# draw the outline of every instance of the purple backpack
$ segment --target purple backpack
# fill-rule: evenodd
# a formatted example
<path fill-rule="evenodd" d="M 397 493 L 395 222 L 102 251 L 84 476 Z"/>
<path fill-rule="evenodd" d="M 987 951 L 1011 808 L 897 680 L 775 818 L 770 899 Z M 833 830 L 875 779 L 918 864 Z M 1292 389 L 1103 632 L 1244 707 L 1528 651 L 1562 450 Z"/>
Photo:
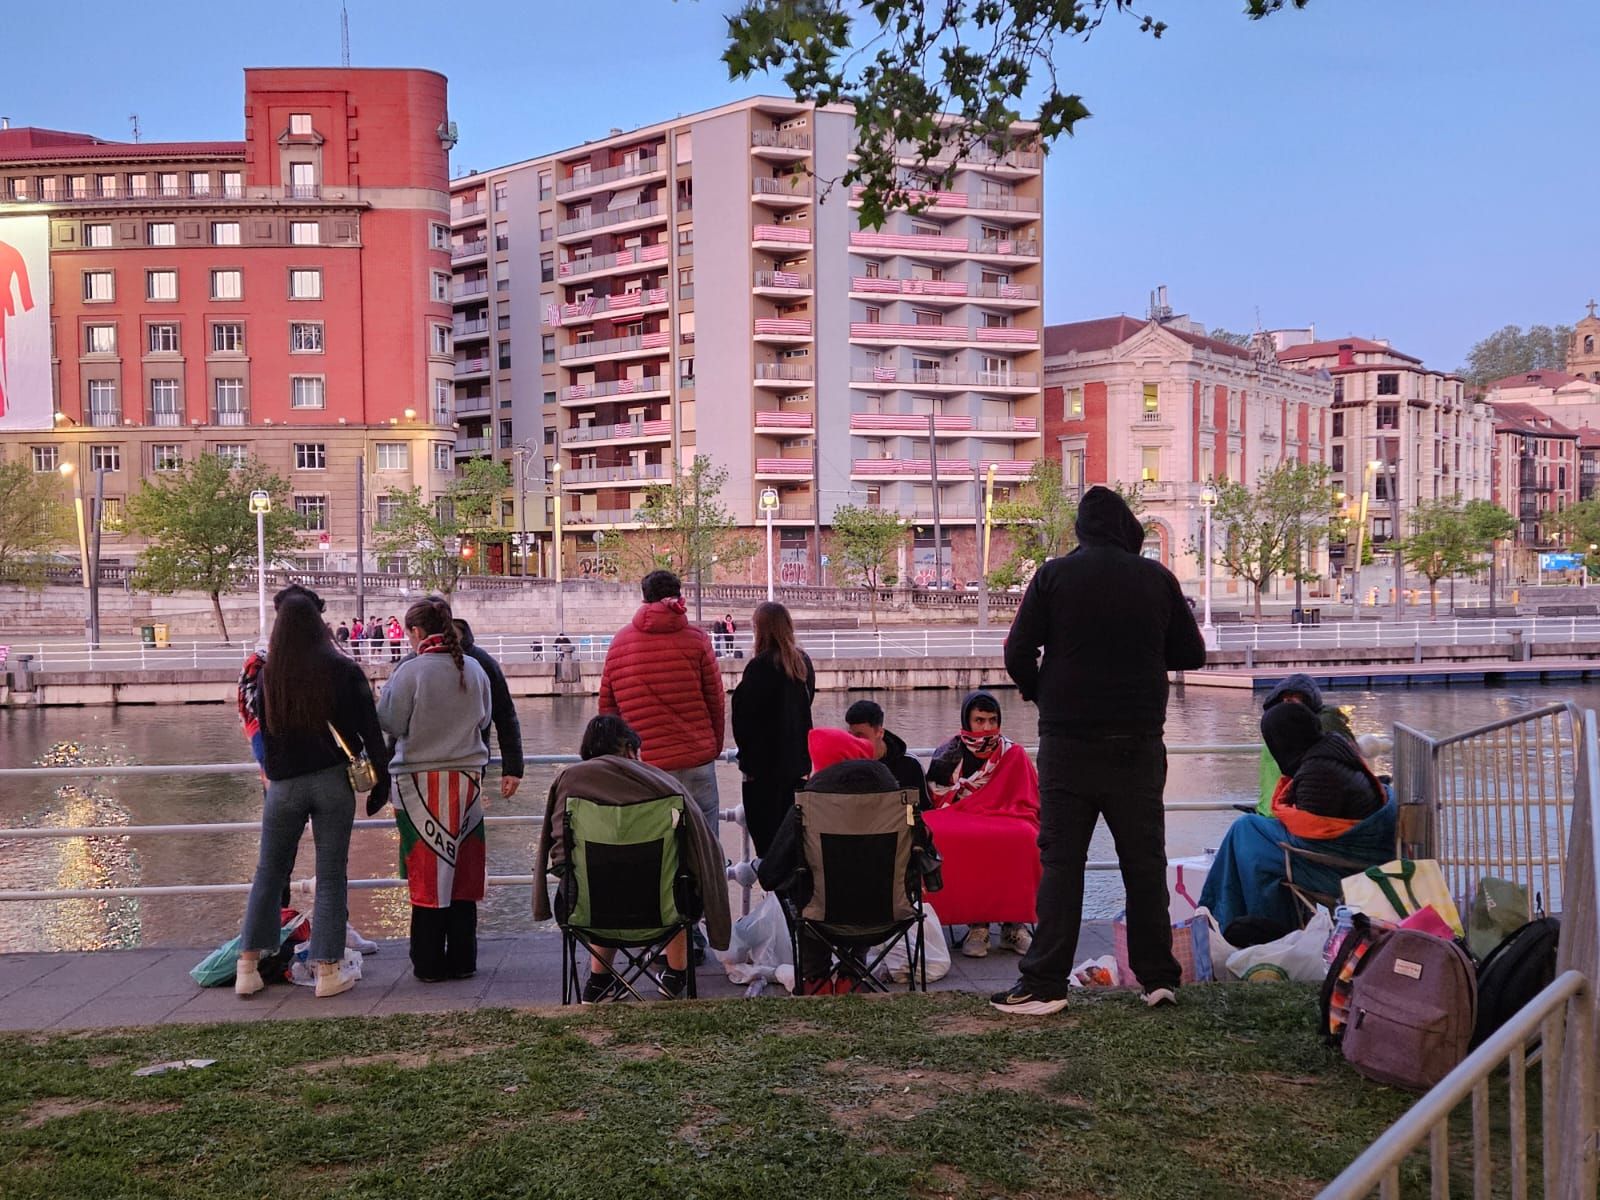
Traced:
<path fill-rule="evenodd" d="M 1378 941 L 1361 959 L 1351 984 L 1349 1020 L 1342 1041 L 1343 1056 L 1357 1071 L 1372 1080 L 1402 1088 L 1425 1090 L 1440 1082 L 1466 1055 L 1474 1035 L 1477 1001 L 1476 975 L 1468 955 L 1454 942 L 1415 930 L 1397 929 Z"/>

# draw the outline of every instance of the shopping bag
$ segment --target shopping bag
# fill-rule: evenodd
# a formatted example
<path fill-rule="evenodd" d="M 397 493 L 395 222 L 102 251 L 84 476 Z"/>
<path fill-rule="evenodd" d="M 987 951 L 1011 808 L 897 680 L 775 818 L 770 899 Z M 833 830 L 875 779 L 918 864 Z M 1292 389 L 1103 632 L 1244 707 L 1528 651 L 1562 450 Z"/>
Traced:
<path fill-rule="evenodd" d="M 208 955 L 190 971 L 191 978 L 201 987 L 217 987 L 231 985 L 235 978 L 241 945 L 239 936 L 224 943 Z M 279 950 L 306 924 L 308 917 L 291 909 L 280 910 L 281 917 L 284 921 L 280 930 Z M 262 978 L 271 978 L 271 974 L 264 974 Z"/>
<path fill-rule="evenodd" d="M 769 893 L 751 911 L 733 923 L 727 951 L 713 951 L 723 965 L 731 981 L 738 984 L 746 984 L 757 978 L 772 978 L 775 969 L 785 966 L 792 967 L 793 952 L 789 930 L 778 896 Z"/>
<path fill-rule="evenodd" d="M 1342 879 L 1342 895 L 1345 903 L 1372 918 L 1397 923 L 1422 908 L 1431 905 L 1450 927 L 1456 937 L 1464 937 L 1464 931 L 1458 910 L 1436 861 L 1399 859 Z"/>
<path fill-rule="evenodd" d="M 1172 952 L 1182 968 L 1181 983 L 1188 984 L 1215 981 L 1211 948 L 1212 923 L 1208 914 L 1194 916 L 1172 924 Z M 1119 912 L 1113 920 L 1113 955 L 1116 963 L 1119 985 L 1136 986 L 1138 981 L 1129 960 L 1128 935 L 1125 912 Z"/>
<path fill-rule="evenodd" d="M 1319 908 L 1307 926 L 1274 941 L 1240 949 L 1229 956 L 1226 963 L 1228 972 L 1236 978 L 1249 982 L 1322 982 L 1327 974 L 1327 967 L 1323 959 L 1324 947 L 1334 929 L 1332 917 L 1326 910 Z"/>
<path fill-rule="evenodd" d="M 288 976 L 289 982 L 299 986 L 314 987 L 316 982 L 315 967 L 309 957 L 309 942 L 296 947 Z M 362 978 L 363 960 L 361 952 L 353 948 L 345 947 L 339 965 L 340 978 L 358 981 Z"/>
<path fill-rule="evenodd" d="M 1168 860 L 1166 873 L 1169 901 L 1169 914 L 1174 925 L 1193 917 L 1199 908 L 1199 898 L 1202 892 L 1205 880 L 1214 860 L 1214 854 L 1203 854 L 1182 859 Z"/>
<path fill-rule="evenodd" d="M 931 982 L 944 978 L 951 968 L 951 957 L 940 920 L 931 905 L 925 903 L 922 923 L 923 941 L 927 980 Z M 895 982 L 908 982 L 910 977 L 906 939 L 900 938 L 886 951 L 877 974 Z"/>
<path fill-rule="evenodd" d="M 1471 912 L 1468 939 L 1469 948 L 1475 959 L 1481 961 L 1508 937 L 1528 923 L 1531 915 L 1527 890 L 1517 883 L 1494 877 L 1483 877 L 1478 884 Z"/>

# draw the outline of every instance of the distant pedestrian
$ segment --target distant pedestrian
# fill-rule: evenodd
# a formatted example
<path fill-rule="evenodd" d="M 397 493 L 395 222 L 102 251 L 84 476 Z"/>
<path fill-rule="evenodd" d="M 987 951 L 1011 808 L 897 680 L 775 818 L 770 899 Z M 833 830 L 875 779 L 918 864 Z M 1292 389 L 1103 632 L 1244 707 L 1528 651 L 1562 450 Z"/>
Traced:
<path fill-rule="evenodd" d="M 465 653 L 476 661 L 488 677 L 490 688 L 492 721 L 498 741 L 501 759 L 501 797 L 510 800 L 516 793 L 524 775 L 524 757 L 520 724 L 513 699 L 500 664 L 476 642 L 471 626 L 465 619 L 455 617 L 454 622 Z"/>
<path fill-rule="evenodd" d="M 754 651 L 732 695 L 732 724 L 743 782 L 742 796 L 747 826 L 757 855 L 765 855 L 782 819 L 794 803 L 794 794 L 811 771 L 806 739 L 812 727 L 811 709 L 815 693 L 815 673 L 810 659 L 797 645 L 790 612 L 781 604 L 766 601 L 753 610 Z"/>
<path fill-rule="evenodd" d="M 387 636 L 390 647 L 390 662 L 397 662 L 401 659 L 406 635 L 405 631 L 397 617 L 391 615 L 387 624 Z"/>
<path fill-rule="evenodd" d="M 338 625 L 334 632 L 335 638 L 341 649 L 348 650 L 351 637 L 351 631 L 343 620 Z"/>
<path fill-rule="evenodd" d="M 719 625 L 723 640 L 723 654 L 732 657 L 735 652 L 735 645 L 737 630 L 737 625 L 731 613 L 724 615 Z"/>
<path fill-rule="evenodd" d="M 1096 822 L 1103 816 L 1114 839 L 1125 889 L 1130 962 L 1148 1006 L 1174 1003 L 1182 971 L 1172 952 L 1167 892 L 1163 795 L 1167 769 L 1163 732 L 1170 670 L 1196 670 L 1205 664 L 1204 642 L 1175 577 L 1159 563 L 1141 556 L 1144 529 L 1118 493 L 1096 485 L 1082 496 L 1075 525 L 1080 546 L 1067 555 L 1046 562 L 1031 580 L 1005 643 L 1006 666 L 1024 699 L 1039 705 L 1042 875 L 1037 901 L 1038 927 L 1015 986 L 991 999 L 997 1010 L 1044 1015 L 1064 1008 L 1080 930 L 1087 851 Z"/>

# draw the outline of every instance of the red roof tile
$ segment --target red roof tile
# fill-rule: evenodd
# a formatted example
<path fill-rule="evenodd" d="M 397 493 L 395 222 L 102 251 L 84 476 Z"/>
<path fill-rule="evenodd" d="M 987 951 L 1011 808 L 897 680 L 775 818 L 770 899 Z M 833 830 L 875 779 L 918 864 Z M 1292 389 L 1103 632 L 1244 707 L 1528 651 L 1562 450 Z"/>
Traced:
<path fill-rule="evenodd" d="M 1410 362 L 1420 364 L 1422 360 L 1371 340 L 1354 337 L 1343 338 L 1292 346 L 1278 352 L 1279 362 L 1291 362 L 1320 357 L 1337 357 L 1341 346 L 1349 345 L 1354 353 L 1385 354 Z"/>
<path fill-rule="evenodd" d="M 1577 438 L 1578 432 L 1559 422 L 1534 405 L 1518 404 L 1496 404 L 1492 406 L 1496 415 L 1496 432 L 1533 433 L 1548 436 Z"/>
<path fill-rule="evenodd" d="M 1587 382 L 1579 376 L 1549 369 L 1537 369 L 1521 373 L 1510 375 L 1492 382 L 1486 385 L 1488 390 L 1528 387 L 1538 387 L 1555 389 L 1574 382 Z"/>
<path fill-rule="evenodd" d="M 1124 315 L 1048 326 L 1044 330 L 1043 350 L 1047 357 L 1106 350 L 1122 344 L 1144 329 L 1151 322 Z M 1164 325 L 1165 331 L 1196 347 L 1235 357 L 1248 359 L 1254 357 L 1248 349 Z"/>

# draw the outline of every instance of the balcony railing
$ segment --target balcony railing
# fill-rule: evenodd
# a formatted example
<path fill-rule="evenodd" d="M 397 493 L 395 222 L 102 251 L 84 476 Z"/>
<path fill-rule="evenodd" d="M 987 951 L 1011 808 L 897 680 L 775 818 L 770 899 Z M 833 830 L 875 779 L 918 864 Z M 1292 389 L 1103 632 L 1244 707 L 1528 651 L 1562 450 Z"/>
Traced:
<path fill-rule="evenodd" d="M 775 270 L 754 272 L 754 287 L 759 288 L 804 291 L 812 288 L 812 277 L 806 274 Z"/>
<path fill-rule="evenodd" d="M 492 449 L 492 438 L 487 436 L 469 437 L 457 436 L 455 443 L 455 453 L 462 454 L 485 453 Z"/>
<path fill-rule="evenodd" d="M 759 224 L 754 227 L 752 237 L 753 242 L 776 242 L 790 245 L 807 246 L 811 244 L 813 234 L 810 227 L 798 225 L 783 225 Z"/>
<path fill-rule="evenodd" d="M 555 181 L 555 192 L 558 196 L 608 184 L 616 181 L 655 173 L 664 169 L 664 165 L 658 156 L 599 170 L 571 176 Z"/>
<path fill-rule="evenodd" d="M 457 417 L 483 415 L 488 413 L 491 409 L 491 399 L 485 395 L 480 397 L 460 398 L 455 403 L 455 413 Z"/>
<path fill-rule="evenodd" d="M 992 460 L 975 465 L 965 460 L 938 460 L 938 471 L 941 478 L 971 478 L 976 473 L 986 473 L 991 465 L 995 467 L 997 476 L 1009 479 L 1026 478 L 1032 473 L 1034 463 L 1028 460 Z M 855 459 L 852 464 L 852 476 L 883 477 L 931 477 L 931 460 L 877 459 Z"/>
<path fill-rule="evenodd" d="M 909 203 L 924 204 L 929 208 L 966 209 L 985 211 L 1006 211 L 1036 213 L 1040 210 L 1038 199 L 1006 193 L 981 192 L 973 196 L 964 192 L 908 189 L 906 193 Z M 860 202 L 865 189 L 859 185 L 852 188 L 851 200 L 853 204 Z"/>
<path fill-rule="evenodd" d="M 456 375 L 463 375 L 488 372 L 490 368 L 490 360 L 487 356 L 464 359 L 457 359 L 454 363 L 454 371 Z"/>
<path fill-rule="evenodd" d="M 487 239 L 480 239 L 476 241 L 452 245 L 451 250 L 451 257 L 452 261 L 478 256 L 487 253 Z"/>
<path fill-rule="evenodd" d="M 579 442 L 648 438 L 672 435 L 672 423 L 668 418 L 644 421 L 572 427 L 562 430 L 561 440 L 563 444 Z"/>
<path fill-rule="evenodd" d="M 486 205 L 481 201 L 465 204 L 457 206 L 452 206 L 451 213 L 452 219 L 456 220 L 465 219 L 486 213 Z"/>
<path fill-rule="evenodd" d="M 635 522 L 635 509 L 571 509 L 563 515 L 567 525 L 605 525 L 628 524 Z"/>
<path fill-rule="evenodd" d="M 621 266 L 665 261 L 669 250 L 665 242 L 647 246 L 620 251 L 610 255 L 574 258 L 558 264 L 557 272 L 560 279 L 575 278 Z"/>
<path fill-rule="evenodd" d="M 1033 388 L 1038 386 L 1038 373 L 1021 371 L 997 372 L 986 371 L 970 372 L 942 369 L 910 369 L 891 366 L 880 366 L 871 368 L 855 368 L 852 373 L 852 382 L 876 384 L 891 388 L 910 386 L 952 386 L 972 388 Z"/>
<path fill-rule="evenodd" d="M 1143 423 L 1150 424 L 1159 424 L 1162 420 L 1162 415 L 1159 409 L 1146 409 L 1141 414 L 1141 419 Z"/>
<path fill-rule="evenodd" d="M 1003 418 L 954 415 L 934 415 L 935 433 L 994 432 L 1037 433 L 1039 421 L 1032 417 L 1013 417 Z M 914 434 L 925 434 L 928 428 L 926 415 L 913 413 L 897 414 L 863 414 L 851 414 L 849 427 L 853 431 L 903 431 Z"/>
<path fill-rule="evenodd" d="M 667 390 L 666 378 L 659 376 L 647 376 L 637 379 L 625 379 L 601 383 L 583 383 L 570 385 L 562 389 L 560 398 L 564 401 L 587 400 L 598 400 L 611 396 L 629 396 Z"/>
<path fill-rule="evenodd" d="M 905 251 L 1001 256 L 1036 257 L 1039 253 L 1037 240 L 1023 239 L 966 238 L 928 234 L 896 234 L 857 230 L 850 234 L 850 244 L 853 249 L 892 252 Z"/>
<path fill-rule="evenodd" d="M 458 300 L 487 295 L 489 289 L 487 280 L 455 284 L 452 290 L 452 300 Z"/>
<path fill-rule="evenodd" d="M 1014 301 L 1038 301 L 1038 286 L 952 280 L 908 279 L 867 276 L 852 277 L 850 292 L 872 294 L 991 299 Z"/>
<path fill-rule="evenodd" d="M 810 478 L 814 475 L 815 465 L 811 457 L 799 458 L 776 457 L 778 458 L 757 458 L 755 466 L 755 475 L 780 476 L 798 478 Z"/>
<path fill-rule="evenodd" d="M 320 198 L 321 192 L 320 184 L 290 184 L 283 189 L 286 198 L 303 200 Z"/>
<path fill-rule="evenodd" d="M 222 409 L 212 408 L 211 413 L 211 423 L 216 426 L 227 427 L 239 427 L 247 425 L 249 420 L 248 409 Z"/>
<path fill-rule="evenodd" d="M 452 324 L 453 336 L 457 338 L 466 337 L 487 332 L 489 325 L 487 317 L 484 317 L 469 321 L 457 321 Z"/>
<path fill-rule="evenodd" d="M 757 336 L 765 335 L 809 338 L 812 334 L 812 324 L 811 320 L 792 318 L 757 318 L 754 322 L 754 331 Z"/>
<path fill-rule="evenodd" d="M 184 423 L 184 414 L 180 411 L 161 411 L 152 408 L 146 411 L 146 425 L 160 427 L 181 427 Z"/>
<path fill-rule="evenodd" d="M 670 347 L 668 331 L 663 330 L 636 336 L 582 342 L 560 348 L 560 358 L 564 361 L 581 358 L 598 357 L 641 351 L 667 351 Z"/>
<path fill-rule="evenodd" d="M 935 515 L 930 499 L 929 503 L 897 504 L 868 504 L 863 507 L 872 511 L 892 513 L 912 521 L 931 521 Z M 975 517 L 975 507 L 971 501 L 941 501 L 938 512 L 940 520 L 969 520 Z"/>
<path fill-rule="evenodd" d="M 88 414 L 88 424 L 92 427 L 109 427 L 120 426 L 122 422 L 122 414 L 120 408 L 92 410 Z"/>
<path fill-rule="evenodd" d="M 168 188 L 148 187 L 138 191 L 118 191 L 110 193 L 86 192 L 71 194 L 59 189 L 46 191 L 37 197 L 16 196 L 16 202 L 104 207 L 127 204 L 132 205 L 159 206 L 179 201 L 211 202 L 243 200 L 247 198 L 246 190 L 242 187 L 197 188 L 186 185 L 177 185 Z M 292 188 L 252 188 L 248 198 L 264 200 L 292 199 Z"/>
<path fill-rule="evenodd" d="M 752 193 L 758 195 L 771 195 L 783 197 L 810 198 L 814 192 L 811 180 L 805 176 L 799 174 L 781 178 L 758 177 L 753 180 Z"/>
<path fill-rule="evenodd" d="M 753 130 L 751 137 L 752 147 L 799 151 L 810 151 L 812 144 L 811 136 L 806 132 L 775 130 Z"/>
<path fill-rule="evenodd" d="M 779 411 L 756 411 L 755 416 L 755 425 L 757 429 L 768 429 L 791 430 L 812 428 L 815 420 L 815 413 L 800 411 L 783 412 Z"/>
<path fill-rule="evenodd" d="M 576 485 L 583 484 L 662 480 L 668 477 L 668 467 L 664 464 L 643 464 L 571 469 L 561 472 L 562 485 Z"/>
<path fill-rule="evenodd" d="M 556 326 L 586 322 L 602 314 L 638 310 L 669 302 L 666 288 L 654 288 L 615 294 L 605 297 L 591 297 L 581 302 L 559 305 L 547 305 L 545 324 Z"/>
<path fill-rule="evenodd" d="M 755 368 L 755 379 L 760 380 L 808 382 L 814 379 L 815 369 L 811 364 L 785 363 L 756 363 Z"/>
<path fill-rule="evenodd" d="M 650 202 L 597 213 L 560 222 L 557 229 L 558 237 L 665 215 L 667 208 L 658 202 Z"/>

